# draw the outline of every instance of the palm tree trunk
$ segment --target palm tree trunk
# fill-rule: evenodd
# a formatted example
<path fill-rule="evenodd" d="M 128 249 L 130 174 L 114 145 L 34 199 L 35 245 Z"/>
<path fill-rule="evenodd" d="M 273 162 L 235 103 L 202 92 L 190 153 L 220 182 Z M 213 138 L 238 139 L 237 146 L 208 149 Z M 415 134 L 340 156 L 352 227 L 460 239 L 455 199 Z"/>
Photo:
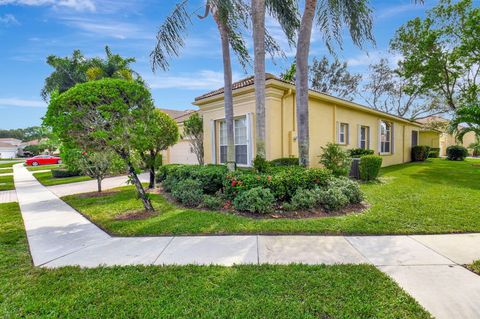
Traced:
<path fill-rule="evenodd" d="M 306 0 L 304 13 L 302 17 L 298 39 L 296 57 L 296 93 L 297 115 L 297 133 L 299 153 L 299 161 L 301 166 L 308 167 L 309 165 L 309 129 L 308 106 L 308 95 L 309 91 L 308 82 L 308 61 L 313 21 L 315 14 L 317 0 Z"/>
<path fill-rule="evenodd" d="M 256 104 L 255 113 L 256 111 L 256 155 L 266 159 L 265 142 L 265 61 L 265 0 L 252 0 L 251 4 L 253 24 L 254 59 L 254 77 Z"/>
<path fill-rule="evenodd" d="M 227 167 L 232 172 L 235 168 L 235 157 L 234 134 L 233 105 L 232 78 L 232 71 L 229 40 L 228 32 L 226 27 L 220 19 L 217 14 L 214 14 L 214 18 L 220 34 L 222 47 L 224 74 L 224 95 L 225 113 L 225 117 L 227 132 Z"/>

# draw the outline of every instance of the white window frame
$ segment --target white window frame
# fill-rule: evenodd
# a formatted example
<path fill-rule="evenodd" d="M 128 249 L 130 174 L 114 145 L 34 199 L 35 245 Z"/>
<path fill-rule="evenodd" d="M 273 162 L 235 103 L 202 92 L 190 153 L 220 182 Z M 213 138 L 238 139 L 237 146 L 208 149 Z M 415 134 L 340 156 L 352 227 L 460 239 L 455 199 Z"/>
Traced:
<path fill-rule="evenodd" d="M 358 147 L 362 149 L 369 150 L 370 148 L 370 127 L 365 125 L 361 125 L 359 126 L 358 137 Z M 365 139 L 363 141 L 362 138 L 362 129 L 364 129 L 366 130 L 364 135 Z M 365 148 L 362 147 L 362 142 L 366 143 L 365 144 Z"/>
<path fill-rule="evenodd" d="M 389 155 L 393 154 L 393 142 L 394 138 L 393 133 L 393 127 L 394 123 L 384 120 L 380 120 L 379 125 L 379 151 L 380 155 Z M 388 142 L 389 146 L 389 151 L 387 152 L 384 151 L 384 146 L 386 142 Z M 382 140 L 383 135 L 387 135 L 390 139 L 388 141 L 384 142 Z M 385 132 L 383 132 L 383 128 L 382 124 L 385 124 Z"/>
<path fill-rule="evenodd" d="M 250 122 L 252 117 L 250 113 L 245 115 L 239 116 L 234 118 L 234 146 L 246 146 L 247 152 L 247 164 L 237 162 L 236 165 L 242 167 L 250 167 L 252 162 L 251 157 L 252 152 L 251 149 L 251 126 Z M 245 119 L 245 130 L 246 128 L 245 144 L 237 144 L 235 141 L 235 131 L 236 121 L 241 119 Z M 219 138 L 218 136 L 219 145 L 218 164 L 226 164 L 226 161 L 222 163 L 221 154 L 221 147 L 228 145 L 222 143 L 222 126 L 225 125 L 225 138 L 226 136 L 226 124 L 225 119 L 218 120 L 219 124 Z"/>
<path fill-rule="evenodd" d="M 348 123 L 344 123 L 340 122 L 338 126 L 338 134 L 337 138 L 338 144 L 343 145 L 348 145 L 349 139 L 349 131 L 350 131 Z M 342 135 L 343 137 L 343 142 L 342 139 Z M 342 131 L 343 128 L 343 133 Z"/>

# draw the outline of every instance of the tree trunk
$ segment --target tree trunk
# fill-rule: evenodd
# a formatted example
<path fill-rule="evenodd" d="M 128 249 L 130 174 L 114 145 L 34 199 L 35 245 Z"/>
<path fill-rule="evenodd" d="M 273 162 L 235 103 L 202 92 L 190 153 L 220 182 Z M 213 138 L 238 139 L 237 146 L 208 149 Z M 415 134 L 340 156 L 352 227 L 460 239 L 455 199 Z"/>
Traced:
<path fill-rule="evenodd" d="M 127 164 L 131 178 L 131 180 L 135 186 L 138 194 L 143 203 L 145 210 L 149 212 L 153 212 L 154 210 L 150 200 L 147 195 L 140 181 L 130 160 L 127 160 Z"/>
<path fill-rule="evenodd" d="M 154 189 L 155 187 L 155 167 L 151 166 L 149 170 L 149 187 L 150 189 Z"/>
<path fill-rule="evenodd" d="M 315 14 L 317 0 L 306 0 L 304 13 L 302 17 L 297 45 L 296 60 L 296 94 L 297 116 L 297 134 L 299 153 L 299 162 L 301 166 L 308 167 L 309 165 L 309 128 L 308 105 L 308 95 L 309 91 L 308 80 L 308 61 L 313 21 Z"/>
<path fill-rule="evenodd" d="M 232 70 L 230 52 L 229 36 L 226 27 L 220 19 L 217 14 L 214 14 L 214 18 L 220 34 L 222 47 L 224 74 L 224 93 L 225 115 L 225 119 L 227 131 L 227 167 L 232 172 L 235 168 L 235 156 L 234 133 L 233 106 L 232 77 Z"/>
<path fill-rule="evenodd" d="M 102 179 L 101 177 L 97 177 L 97 188 L 99 193 L 102 192 Z"/>
<path fill-rule="evenodd" d="M 253 28 L 254 56 L 254 80 L 255 90 L 256 106 L 255 110 L 256 114 L 256 155 L 266 159 L 265 142 L 265 61 L 265 0 L 252 0 L 251 5 L 252 10 Z"/>

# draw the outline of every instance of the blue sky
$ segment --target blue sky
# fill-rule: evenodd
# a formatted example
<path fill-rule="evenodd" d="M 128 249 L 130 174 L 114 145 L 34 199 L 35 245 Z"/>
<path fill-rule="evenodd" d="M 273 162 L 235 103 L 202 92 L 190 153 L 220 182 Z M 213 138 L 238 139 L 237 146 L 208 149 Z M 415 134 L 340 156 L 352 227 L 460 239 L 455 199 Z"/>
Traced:
<path fill-rule="evenodd" d="M 45 62 L 47 56 L 52 54 L 60 56 L 70 55 L 74 49 L 79 49 L 87 56 L 104 56 L 104 45 L 109 45 L 113 52 L 128 57 L 135 57 L 137 61 L 133 66 L 147 82 L 151 89 L 156 105 L 161 108 L 186 109 L 195 108 L 191 104 L 195 97 L 223 85 L 222 61 L 218 33 L 211 18 L 204 20 L 193 20 L 182 55 L 172 60 L 169 72 L 158 71 L 154 74 L 151 70 L 149 55 L 155 44 L 155 35 L 158 27 L 173 9 L 175 1 L 167 0 L 0 0 L 0 41 L 2 45 L 0 52 L 0 129 L 19 128 L 41 124 L 41 117 L 45 114 L 46 106 L 39 95 L 44 80 L 52 70 Z M 399 58 L 387 53 L 388 44 L 396 29 L 410 19 L 424 14 L 427 9 L 432 7 L 437 2 L 427 0 L 424 5 L 416 5 L 410 0 L 391 0 L 387 1 L 370 1 L 374 12 L 374 31 L 376 46 L 368 46 L 363 51 L 351 45 L 349 38 L 345 36 L 343 51 L 338 50 L 338 56 L 348 61 L 352 71 L 361 73 L 365 72 L 368 64 L 386 55 L 393 64 Z M 290 64 L 294 51 L 287 46 L 285 38 L 275 21 L 267 18 L 267 24 L 272 34 L 284 48 L 288 56 L 287 60 L 276 60 L 276 64 L 267 63 L 267 71 L 277 75 Z M 311 57 L 324 55 L 326 51 L 318 33 L 314 33 L 312 39 Z M 246 72 L 234 61 L 234 78 L 239 79 L 251 73 L 251 69 Z M 205 0 L 191 0 L 191 12 L 199 8 Z"/>

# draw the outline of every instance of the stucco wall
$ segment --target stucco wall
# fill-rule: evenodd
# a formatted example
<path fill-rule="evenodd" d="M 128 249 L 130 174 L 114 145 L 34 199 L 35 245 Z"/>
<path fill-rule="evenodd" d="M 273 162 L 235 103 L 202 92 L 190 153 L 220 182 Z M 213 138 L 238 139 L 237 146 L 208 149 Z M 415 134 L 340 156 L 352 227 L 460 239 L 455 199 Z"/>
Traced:
<path fill-rule="evenodd" d="M 431 131 L 425 132 L 425 131 L 420 133 L 419 145 L 424 145 L 429 146 L 435 148 L 440 148 L 440 134 L 435 132 L 429 132 Z"/>

